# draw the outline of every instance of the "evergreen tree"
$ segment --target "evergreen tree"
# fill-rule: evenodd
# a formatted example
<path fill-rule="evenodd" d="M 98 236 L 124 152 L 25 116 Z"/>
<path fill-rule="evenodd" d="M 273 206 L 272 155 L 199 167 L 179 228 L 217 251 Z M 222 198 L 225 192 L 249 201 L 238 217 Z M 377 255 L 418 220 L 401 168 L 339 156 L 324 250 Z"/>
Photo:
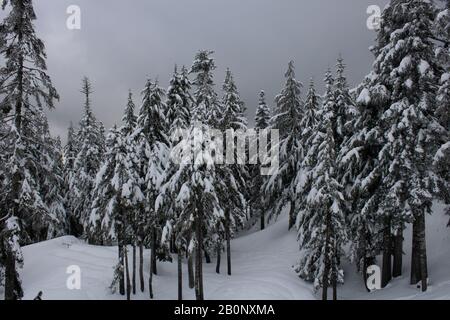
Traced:
<path fill-rule="evenodd" d="M 20 246 L 37 240 L 40 232 L 33 232 L 32 223 L 33 219 L 40 216 L 44 221 L 48 217 L 49 211 L 42 198 L 40 182 L 40 175 L 46 173 L 41 171 L 40 159 L 36 156 L 42 146 L 43 141 L 32 134 L 42 120 L 40 116 L 44 106 L 53 108 L 55 100 L 59 98 L 58 94 L 46 72 L 46 57 L 44 44 L 36 35 L 33 23 L 36 17 L 31 0 L 2 0 L 2 6 L 3 10 L 9 5 L 11 10 L 0 26 L 0 52 L 4 59 L 4 65 L 0 70 L 0 112 L 2 116 L 2 127 L 6 128 L 7 135 L 2 138 L 6 152 L 3 156 L 7 165 L 3 173 L 0 203 L 2 208 L 9 208 L 0 215 L 0 240 L 2 256 L 2 264 L 5 269 L 5 300 L 21 299 L 22 291 L 17 269 L 23 262 L 21 257 Z"/>
<path fill-rule="evenodd" d="M 148 80 L 142 94 L 142 105 L 139 112 L 137 127 L 135 133 L 138 140 L 138 157 L 141 161 L 140 168 L 140 174 L 143 178 L 141 189 L 145 197 L 144 212 L 140 214 L 146 229 L 142 233 L 147 235 L 147 241 L 151 246 L 151 270 L 153 274 L 157 273 L 156 263 L 158 255 L 160 260 L 172 260 L 166 249 L 159 245 L 161 242 L 162 231 L 167 219 L 166 213 L 155 210 L 155 202 L 160 192 L 160 187 L 164 180 L 165 174 L 167 168 L 169 155 L 169 143 L 167 118 L 167 107 L 163 99 L 165 95 L 164 91 L 159 85 Z"/>
<path fill-rule="evenodd" d="M 381 28 L 377 38 L 377 44 L 373 49 L 376 59 L 374 65 L 373 77 L 370 85 L 383 88 L 387 97 L 387 102 L 382 108 L 383 112 L 378 125 L 379 131 L 383 133 L 381 150 L 378 156 L 383 192 L 379 208 L 379 218 L 383 223 L 383 287 L 391 279 L 391 261 L 392 249 L 394 245 L 394 275 L 401 273 L 402 232 L 407 222 L 413 221 L 413 250 L 411 283 L 422 282 L 422 290 L 427 290 L 427 267 L 425 233 L 425 215 L 431 212 L 433 185 L 433 178 L 430 171 L 432 156 L 438 148 L 438 135 L 442 133 L 434 117 L 436 77 L 438 73 L 435 59 L 432 29 L 435 9 L 434 4 L 428 1 L 416 0 L 395 0 L 383 11 Z"/>
<path fill-rule="evenodd" d="M 85 77 L 82 82 L 82 88 L 81 93 L 85 95 L 84 113 L 79 125 L 79 130 L 77 134 L 78 146 L 78 152 L 74 164 L 74 174 L 69 184 L 69 187 L 73 193 L 73 197 L 71 199 L 70 208 L 72 216 L 71 219 L 71 231 L 76 236 L 85 235 L 91 243 L 96 243 L 95 234 L 91 234 L 87 233 L 88 224 L 90 219 L 92 198 L 95 178 L 100 167 L 104 151 L 104 144 L 103 126 L 96 118 L 92 110 L 91 103 L 91 95 L 93 92 L 89 79 Z"/>
<path fill-rule="evenodd" d="M 288 203 L 290 205 L 289 220 L 289 229 L 293 227 L 295 223 L 295 197 L 292 190 L 298 162 L 302 160 L 297 157 L 301 154 L 302 147 L 299 143 L 301 132 L 300 124 L 303 116 L 303 102 L 301 99 L 301 92 L 302 84 L 295 79 L 295 73 L 294 62 L 290 61 L 286 75 L 286 82 L 285 86 L 281 93 L 276 97 L 276 102 L 277 106 L 273 117 L 271 127 L 275 129 L 279 130 L 280 142 L 280 167 L 277 173 L 269 177 L 264 187 L 265 193 L 269 195 L 266 199 L 271 202 L 266 204 L 274 208 L 271 214 L 277 216 Z"/>
<path fill-rule="evenodd" d="M 225 210 L 225 218 L 223 222 L 225 230 L 223 236 L 219 231 L 215 238 L 217 253 L 217 264 L 216 271 L 220 273 L 220 255 L 222 248 L 222 238 L 226 241 L 227 261 L 227 273 L 231 276 L 231 239 L 234 232 L 246 222 L 247 194 L 247 183 L 249 175 L 247 171 L 246 162 L 242 157 L 246 157 L 246 154 L 239 154 L 239 143 L 246 143 L 245 134 L 247 127 L 247 121 L 244 115 L 244 104 L 241 100 L 231 71 L 227 69 L 226 76 L 223 87 L 224 94 L 221 105 L 223 109 L 223 115 L 219 121 L 219 127 L 221 131 L 227 133 L 227 137 L 224 150 L 228 160 L 232 160 L 231 163 L 225 163 L 225 165 L 216 167 L 217 175 L 221 177 L 221 181 L 217 188 L 222 206 Z M 228 159 L 229 153 L 233 159 Z M 217 229 L 221 229 L 220 225 Z"/>
<path fill-rule="evenodd" d="M 450 44 L 450 2 L 446 1 L 445 7 L 440 10 L 435 21 L 435 39 L 438 39 L 438 45 L 436 49 L 436 56 L 438 60 L 439 67 L 441 68 L 439 86 L 437 97 L 437 101 L 436 116 L 439 122 L 448 133 L 441 136 L 441 146 L 435 156 L 434 165 L 438 180 L 438 197 L 448 204 L 450 204 L 450 133 Z M 450 206 L 447 211 L 450 216 Z"/>
<path fill-rule="evenodd" d="M 341 186 L 337 179 L 336 148 L 333 131 L 333 119 L 337 119 L 335 113 L 336 107 L 330 72 L 328 72 L 326 78 L 327 90 L 320 116 L 321 120 L 316 131 L 311 138 L 311 151 L 305 161 L 313 169 L 307 174 L 311 175 L 311 187 L 307 196 L 306 204 L 299 213 L 298 232 L 300 243 L 304 253 L 296 269 L 300 277 L 309 281 L 314 281 L 314 287 L 317 291 L 321 286 L 323 290 L 322 298 L 327 301 L 327 293 L 329 285 L 333 287 L 333 299 L 337 300 L 337 283 L 343 283 L 343 272 L 340 266 L 340 259 L 343 252 L 343 246 L 347 240 L 345 214 L 345 202 Z"/>
<path fill-rule="evenodd" d="M 253 211 L 257 212 L 257 216 L 259 216 L 260 220 L 260 228 L 261 230 L 265 229 L 265 217 L 264 196 L 262 190 L 263 184 L 264 186 L 265 177 L 261 175 L 261 163 L 259 157 L 255 162 L 258 164 L 250 166 L 250 174 L 252 178 L 252 184 L 251 184 L 249 204 Z M 269 128 L 271 115 L 270 110 L 266 102 L 265 96 L 265 92 L 261 90 L 260 95 L 259 104 L 257 108 L 255 119 L 255 129 L 258 137 L 260 137 L 260 131 Z"/>
<path fill-rule="evenodd" d="M 204 50 L 197 53 L 190 71 L 190 73 L 196 75 L 193 84 L 196 88 L 194 94 L 195 104 L 194 111 L 195 109 L 195 114 L 202 118 L 207 118 L 208 124 L 213 127 L 217 127 L 218 121 L 221 117 L 221 112 L 218 100 L 217 94 L 214 90 L 213 72 L 216 68 L 215 62 L 211 55 L 215 52 Z"/>

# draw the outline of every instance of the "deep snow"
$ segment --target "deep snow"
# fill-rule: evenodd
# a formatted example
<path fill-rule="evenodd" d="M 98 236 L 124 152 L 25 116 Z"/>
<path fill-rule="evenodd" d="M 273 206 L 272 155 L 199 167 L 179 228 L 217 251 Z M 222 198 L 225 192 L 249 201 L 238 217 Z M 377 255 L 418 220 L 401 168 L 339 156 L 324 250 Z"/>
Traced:
<path fill-rule="evenodd" d="M 226 262 L 223 256 L 221 275 L 215 274 L 215 263 L 205 264 L 204 271 L 205 299 L 211 299 L 249 300 L 280 299 L 317 299 L 312 290 L 312 285 L 304 282 L 297 277 L 292 268 L 297 261 L 299 252 L 296 240 L 296 233 L 287 231 L 287 218 L 283 217 L 263 231 L 244 234 L 232 241 L 232 277 L 225 275 Z M 22 277 L 25 294 L 25 299 L 32 299 L 42 290 L 44 299 L 125 299 L 121 296 L 112 294 L 109 289 L 118 250 L 113 247 L 100 247 L 88 245 L 73 237 L 63 237 L 57 239 L 32 245 L 24 248 L 25 265 L 22 273 Z M 448 219 L 443 213 L 443 206 L 435 205 L 433 216 L 427 218 L 427 243 L 429 263 L 430 285 L 428 293 L 421 293 L 418 288 L 409 285 L 409 270 L 411 233 L 409 229 L 405 236 L 404 276 L 394 280 L 386 289 L 370 293 L 366 292 L 360 276 L 354 272 L 354 266 L 346 262 L 344 266 L 347 282 L 339 288 L 339 299 L 450 299 L 450 229 L 446 227 Z M 154 277 L 154 289 L 155 299 L 177 299 L 177 274 L 176 263 L 158 263 L 158 276 Z M 66 281 L 69 276 L 66 272 L 70 265 L 78 265 L 81 269 L 81 290 L 67 290 Z M 184 299 L 194 299 L 194 291 L 187 288 L 186 264 L 184 265 Z M 145 285 L 148 281 L 149 252 L 145 251 Z M 148 291 L 132 296 L 132 299 L 148 299 Z"/>

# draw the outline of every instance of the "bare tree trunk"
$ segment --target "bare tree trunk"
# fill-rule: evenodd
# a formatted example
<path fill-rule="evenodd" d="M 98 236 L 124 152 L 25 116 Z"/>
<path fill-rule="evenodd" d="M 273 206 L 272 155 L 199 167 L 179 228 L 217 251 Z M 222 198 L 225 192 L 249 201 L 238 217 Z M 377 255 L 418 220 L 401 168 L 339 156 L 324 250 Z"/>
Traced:
<path fill-rule="evenodd" d="M 126 245 L 124 248 L 125 263 L 126 281 L 126 288 L 127 300 L 130 300 L 131 298 L 131 287 L 129 271 L 128 254 L 128 249 Z"/>
<path fill-rule="evenodd" d="M 386 287 L 392 278 L 392 258 L 391 260 L 392 254 L 392 248 L 391 225 L 391 221 L 389 217 L 385 218 L 383 234 L 383 251 L 382 274 L 382 288 Z"/>
<path fill-rule="evenodd" d="M 149 291 L 150 299 L 154 299 L 153 290 L 152 284 L 154 271 L 153 270 L 153 259 L 151 255 L 150 260 L 150 268 L 149 285 Z"/>
<path fill-rule="evenodd" d="M 134 296 L 136 293 L 136 245 L 137 244 L 133 243 L 133 249 L 132 253 L 133 263 L 132 269 L 133 267 L 132 274 L 132 291 Z"/>
<path fill-rule="evenodd" d="M 199 210 L 198 215 L 199 215 L 197 219 L 196 226 L 197 249 L 196 262 L 196 274 L 195 278 L 196 286 L 196 299 L 200 301 L 204 300 L 203 289 L 203 281 L 202 276 L 203 278 L 202 269 L 202 246 L 203 242 L 202 231 L 202 222 L 203 216 L 201 212 L 201 210 Z"/>
<path fill-rule="evenodd" d="M 331 268 L 330 254 L 331 228 L 331 215 L 329 212 L 327 215 L 326 222 L 327 226 L 326 229 L 326 233 L 325 252 L 324 263 L 325 263 L 323 276 L 322 281 L 323 290 L 322 291 L 322 300 L 324 301 L 328 300 L 329 275 Z"/>
<path fill-rule="evenodd" d="M 188 272 L 189 288 L 192 289 L 195 287 L 194 267 L 192 253 L 188 253 L 187 259 L 188 261 L 187 266 L 188 264 Z"/>
<path fill-rule="evenodd" d="M 218 274 L 220 274 L 221 257 L 221 246 L 219 243 L 217 246 L 217 255 L 216 272 Z"/>
<path fill-rule="evenodd" d="M 141 292 L 144 292 L 145 290 L 144 278 L 143 263 L 143 261 L 144 249 L 143 244 L 141 239 L 139 242 L 139 268 L 140 280 L 140 284 Z"/>
<path fill-rule="evenodd" d="M 421 277 L 420 274 L 420 270 L 419 255 L 418 253 L 419 249 L 419 245 L 418 228 L 419 230 L 418 221 L 416 217 L 413 222 L 412 241 L 411 267 L 410 284 L 412 285 L 416 285 Z"/>
<path fill-rule="evenodd" d="M 402 269 L 403 247 L 403 231 L 401 228 L 394 237 L 394 241 L 393 260 L 393 278 L 398 277 L 402 275 Z"/>
<path fill-rule="evenodd" d="M 414 285 L 421 283 L 422 291 L 427 291 L 427 280 L 428 276 L 427 263 L 426 242 L 425 233 L 425 217 L 424 212 L 420 214 L 416 215 L 413 224 L 412 252 L 411 265 L 411 279 L 410 283 Z"/>
<path fill-rule="evenodd" d="M 177 251 L 178 251 L 178 300 L 183 300 L 182 287 L 182 261 L 183 257 L 182 252 L 179 248 Z"/>
<path fill-rule="evenodd" d="M 226 225 L 225 226 L 226 241 L 227 261 L 227 273 L 230 277 L 232 273 L 231 270 L 231 244 L 230 215 L 230 209 L 226 209 L 225 214 Z"/>
<path fill-rule="evenodd" d="M 157 244 L 156 246 L 157 238 L 156 234 L 156 230 L 153 226 L 152 231 L 151 250 L 151 258 L 152 270 L 154 275 L 157 275 L 157 263 L 156 250 Z"/>
<path fill-rule="evenodd" d="M 211 262 L 211 258 L 207 250 L 205 248 L 204 252 L 205 258 L 205 262 L 208 264 L 212 263 Z"/>
<path fill-rule="evenodd" d="M 294 226 L 296 221 L 295 212 L 295 203 L 296 202 L 292 201 L 290 203 L 289 221 L 289 230 L 291 230 L 293 226 Z"/>
<path fill-rule="evenodd" d="M 261 209 L 260 224 L 260 229 L 263 230 L 265 229 L 265 217 L 264 210 Z"/>
<path fill-rule="evenodd" d="M 124 258 L 124 252 L 123 241 L 122 239 L 118 239 L 119 263 L 121 267 L 122 272 L 120 273 L 119 280 L 119 292 L 121 295 L 125 295 L 125 282 L 124 273 L 125 269 Z M 121 230 L 117 230 L 119 231 L 119 237 L 122 237 L 122 233 Z"/>

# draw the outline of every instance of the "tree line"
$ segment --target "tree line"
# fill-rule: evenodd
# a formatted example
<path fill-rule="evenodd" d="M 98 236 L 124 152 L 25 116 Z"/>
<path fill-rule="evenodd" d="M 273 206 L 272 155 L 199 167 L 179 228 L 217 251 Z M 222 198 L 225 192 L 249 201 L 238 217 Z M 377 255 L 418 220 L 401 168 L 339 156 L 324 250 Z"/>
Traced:
<path fill-rule="evenodd" d="M 111 289 L 129 298 L 140 289 L 154 299 L 153 278 L 158 272 L 158 261 L 171 261 L 176 255 L 178 270 L 178 298 L 183 299 L 183 267 L 185 259 L 190 289 L 194 289 L 197 300 L 205 299 L 203 284 L 203 261 L 210 263 L 216 258 L 216 272 L 221 273 L 222 254 L 226 255 L 226 273 L 232 275 L 231 239 L 241 228 L 258 223 L 263 230 L 268 222 L 287 211 L 290 229 L 296 228 L 300 245 L 299 262 L 294 268 L 301 279 L 313 282 L 316 291 L 322 290 L 322 299 L 328 299 L 328 288 L 332 288 L 333 298 L 337 300 L 337 287 L 345 281 L 341 261 L 348 256 L 366 283 L 366 269 L 381 257 L 383 287 L 403 272 L 403 232 L 409 223 L 413 228 L 411 272 L 411 284 L 420 284 L 423 291 L 427 290 L 427 270 L 425 222 L 435 198 L 449 203 L 450 159 L 449 61 L 450 9 L 448 0 L 443 7 L 424 0 L 392 0 L 383 12 L 376 43 L 371 49 L 375 57 L 371 73 L 354 89 L 348 88 L 343 57 L 338 58 L 335 72 L 327 70 L 324 80 L 325 93 L 319 96 L 312 78 L 304 96 L 302 83 L 296 80 L 294 62 L 289 62 L 285 83 L 272 108 L 267 105 L 265 94 L 262 90 L 255 118 L 255 131 L 268 128 L 279 130 L 280 167 L 276 175 L 260 175 L 261 164 L 216 164 L 210 146 L 220 142 L 210 135 L 209 128 L 247 130 L 246 109 L 231 71 L 227 70 L 220 97 L 214 79 L 215 62 L 212 51 L 198 51 L 190 68 L 175 68 L 167 90 L 154 80 L 148 79 L 141 93 L 141 102 L 138 111 L 130 91 L 121 123 L 107 131 L 94 114 L 91 99 L 94 89 L 88 78 L 82 80 L 83 115 L 77 127 L 70 125 L 66 144 L 63 148 L 60 140 L 51 136 L 44 109 L 53 107 L 59 96 L 46 72 L 44 43 L 35 35 L 33 22 L 36 18 L 31 0 L 3 0 L 3 10 L 9 5 L 11 11 L 0 26 L 0 51 L 5 61 L 0 70 L 0 158 L 0 280 L 5 288 L 5 300 L 20 299 L 23 295 L 19 271 L 23 263 L 21 246 L 69 234 L 83 238 L 93 245 L 117 245 L 118 253 Z M 174 161 L 173 153 L 185 147 L 181 140 L 180 130 L 194 140 L 201 134 L 201 143 L 191 145 L 195 161 Z M 149 280 L 144 277 L 144 249 L 150 249 Z"/>

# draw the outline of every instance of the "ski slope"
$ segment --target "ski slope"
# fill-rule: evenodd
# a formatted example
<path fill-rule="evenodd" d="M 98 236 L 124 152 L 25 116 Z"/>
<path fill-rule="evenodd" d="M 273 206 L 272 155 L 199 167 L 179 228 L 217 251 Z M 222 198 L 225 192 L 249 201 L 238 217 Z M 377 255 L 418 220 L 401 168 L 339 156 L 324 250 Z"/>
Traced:
<path fill-rule="evenodd" d="M 312 285 L 304 282 L 297 277 L 292 268 L 297 261 L 299 252 L 295 232 L 287 232 L 287 219 L 283 217 L 263 231 L 243 235 L 232 242 L 233 276 L 226 276 L 226 259 L 222 259 L 222 275 L 215 274 L 215 263 L 205 264 L 204 273 L 205 299 L 222 299 L 238 300 L 243 299 L 255 300 L 276 299 L 317 299 L 312 290 Z M 80 299 L 98 299 L 117 300 L 125 298 L 111 292 L 109 287 L 117 257 L 117 248 L 90 246 L 73 237 L 64 237 L 36 244 L 24 248 L 25 265 L 22 274 L 22 278 L 26 299 L 33 299 L 39 291 L 44 291 L 43 299 L 69 300 Z M 428 218 L 427 226 L 430 285 L 428 293 L 421 293 L 418 288 L 409 285 L 409 269 L 411 232 L 407 230 L 405 237 L 404 277 L 393 280 L 386 289 L 370 293 L 365 290 L 360 276 L 354 272 L 354 266 L 345 261 L 346 284 L 339 288 L 339 299 L 450 299 L 450 229 L 446 227 L 449 218 L 443 215 L 443 206 L 435 205 L 434 215 Z M 158 276 L 154 277 L 154 289 L 155 299 L 177 299 L 177 263 L 158 263 Z M 69 290 L 65 284 L 70 275 L 65 272 L 70 265 L 80 266 L 81 272 L 81 290 Z M 184 264 L 184 299 L 195 299 L 194 292 L 187 287 L 187 268 Z M 144 262 L 146 287 L 148 282 L 149 253 L 146 250 Z M 136 300 L 148 299 L 148 291 L 131 297 Z"/>

